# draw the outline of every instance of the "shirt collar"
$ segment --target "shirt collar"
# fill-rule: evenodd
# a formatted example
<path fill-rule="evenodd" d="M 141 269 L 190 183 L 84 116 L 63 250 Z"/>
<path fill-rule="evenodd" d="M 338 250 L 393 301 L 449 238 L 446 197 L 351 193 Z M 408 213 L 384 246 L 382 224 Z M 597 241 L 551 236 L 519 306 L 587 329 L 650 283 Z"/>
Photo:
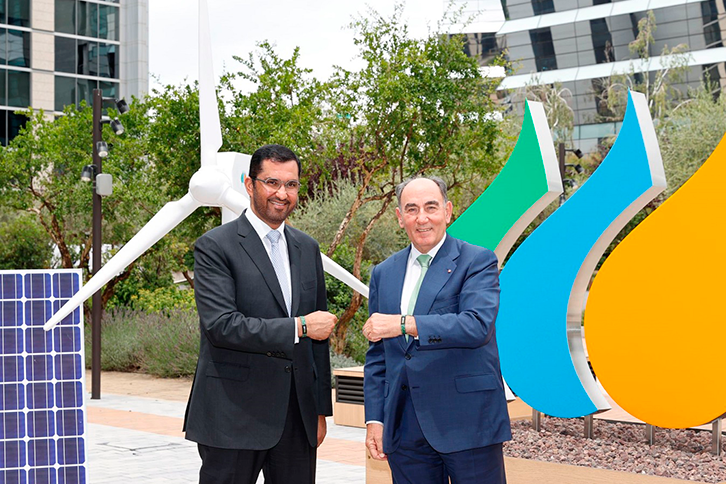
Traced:
<path fill-rule="evenodd" d="M 445 233 L 444 236 L 427 254 L 431 256 L 432 260 L 433 260 L 445 241 L 447 236 Z M 418 256 L 422 254 L 412 243 L 411 248 L 409 256 L 409 263 L 416 260 Z"/>
<path fill-rule="evenodd" d="M 244 213 L 250 223 L 260 238 L 260 239 L 264 240 L 268 233 L 273 230 L 277 230 L 282 236 L 282 240 L 285 241 L 284 232 L 285 224 L 284 222 L 276 229 L 271 228 L 267 223 L 262 220 L 254 213 L 252 209 L 247 209 Z"/>

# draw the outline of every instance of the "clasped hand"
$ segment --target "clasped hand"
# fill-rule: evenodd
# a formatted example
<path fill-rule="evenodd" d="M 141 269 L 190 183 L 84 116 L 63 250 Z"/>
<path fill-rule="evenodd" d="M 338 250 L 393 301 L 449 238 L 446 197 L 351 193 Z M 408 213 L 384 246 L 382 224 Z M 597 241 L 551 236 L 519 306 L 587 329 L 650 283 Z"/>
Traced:
<path fill-rule="evenodd" d="M 321 341 L 327 339 L 332 332 L 338 320 L 337 316 L 327 311 L 316 311 L 305 316 L 305 320 L 307 328 L 307 333 L 306 335 L 312 339 Z"/>
<path fill-rule="evenodd" d="M 376 342 L 382 339 L 396 337 L 402 334 L 400 322 L 401 322 L 401 315 L 395 315 L 374 313 L 369 318 L 363 327 L 362 331 L 364 336 L 371 342 Z"/>

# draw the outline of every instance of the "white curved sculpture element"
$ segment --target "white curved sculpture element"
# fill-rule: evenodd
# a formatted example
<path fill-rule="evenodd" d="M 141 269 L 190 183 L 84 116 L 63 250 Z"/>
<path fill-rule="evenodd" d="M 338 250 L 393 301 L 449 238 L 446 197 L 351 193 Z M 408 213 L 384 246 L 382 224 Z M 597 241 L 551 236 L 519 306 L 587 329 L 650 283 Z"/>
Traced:
<path fill-rule="evenodd" d="M 249 164 L 249 156 L 238 153 L 217 153 L 222 144 L 221 129 L 213 77 L 210 36 L 206 0 L 200 0 L 199 57 L 200 80 L 199 84 L 201 153 L 201 168 L 190 178 L 189 193 L 179 200 L 167 203 L 155 216 L 68 301 L 43 325 L 46 331 L 51 329 L 141 255 L 200 206 L 218 206 L 234 214 L 230 219 L 240 215 L 249 205 L 249 198 L 244 190 L 237 191 L 235 187 L 242 187 L 242 176 L 246 174 Z M 368 287 L 339 265 L 321 253 L 324 270 L 367 298 Z"/>

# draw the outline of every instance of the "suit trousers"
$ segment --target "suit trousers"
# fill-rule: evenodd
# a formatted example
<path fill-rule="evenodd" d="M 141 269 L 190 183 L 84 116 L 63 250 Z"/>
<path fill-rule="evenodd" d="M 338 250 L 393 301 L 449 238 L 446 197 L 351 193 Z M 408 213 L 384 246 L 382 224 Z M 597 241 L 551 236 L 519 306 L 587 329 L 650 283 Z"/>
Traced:
<path fill-rule="evenodd" d="M 450 479 L 451 484 L 507 484 L 501 443 L 479 448 L 450 453 L 439 453 L 428 443 L 420 427 L 409 391 L 406 391 L 400 427 L 394 431 L 400 435 L 399 447 L 387 456 L 394 484 L 448 484 Z"/>
<path fill-rule="evenodd" d="M 279 442 L 272 449 L 262 450 L 245 450 L 223 449 L 197 444 L 202 463 L 199 484 L 255 484 L 262 469 L 265 479 L 265 484 L 314 484 L 316 467 L 316 448 L 309 445 L 297 399 L 294 379 L 293 377 L 285 426 Z"/>

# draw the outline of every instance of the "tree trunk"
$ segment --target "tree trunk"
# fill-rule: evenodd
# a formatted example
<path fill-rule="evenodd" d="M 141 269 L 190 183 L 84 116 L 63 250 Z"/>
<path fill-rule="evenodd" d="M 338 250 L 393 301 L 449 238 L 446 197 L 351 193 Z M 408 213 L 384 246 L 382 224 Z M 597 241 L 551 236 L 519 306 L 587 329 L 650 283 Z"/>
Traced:
<path fill-rule="evenodd" d="M 386 162 L 382 161 L 381 163 L 369 171 L 362 168 L 366 172 L 354 201 L 341 223 L 327 251 L 326 255 L 331 258 L 337 247 L 341 242 L 349 225 L 359 208 L 366 203 L 364 200 L 364 195 L 369 186 L 374 174 L 386 166 Z"/>
<path fill-rule="evenodd" d="M 184 270 L 181 272 L 187 282 L 192 290 L 194 290 L 195 286 L 194 285 L 194 280 L 191 276 L 190 271 Z"/>
<path fill-rule="evenodd" d="M 362 295 L 354 291 L 353 296 L 349 305 L 339 319 L 334 331 L 332 340 L 334 353 L 341 354 L 345 351 L 346 337 L 349 324 L 362 304 Z M 360 279 L 363 254 L 364 247 L 368 236 L 377 222 L 381 218 L 388 208 L 393 198 L 394 191 L 390 191 L 386 196 L 380 209 L 369 222 L 357 241 L 356 248 L 356 252 L 354 261 L 353 274 L 356 278 Z"/>

